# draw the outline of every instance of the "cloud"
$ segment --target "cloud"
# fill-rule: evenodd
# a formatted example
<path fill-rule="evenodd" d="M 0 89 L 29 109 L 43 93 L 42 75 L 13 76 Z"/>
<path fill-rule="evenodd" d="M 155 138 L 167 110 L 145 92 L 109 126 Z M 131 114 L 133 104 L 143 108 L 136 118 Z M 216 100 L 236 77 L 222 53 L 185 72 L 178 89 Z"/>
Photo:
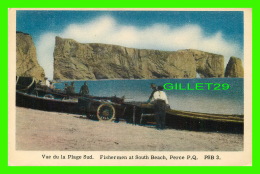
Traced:
<path fill-rule="evenodd" d="M 102 16 L 93 20 L 82 24 L 70 24 L 60 33 L 51 32 L 42 34 L 36 45 L 38 53 L 39 64 L 44 68 L 47 77 L 52 78 L 53 76 L 53 54 L 55 43 L 55 36 L 60 36 L 60 37 L 73 39 L 81 43 L 102 43 L 119 45 L 127 47 L 145 49 L 155 49 L 167 51 L 175 51 L 181 49 L 196 49 L 213 53 L 225 55 L 225 65 L 228 61 L 230 56 L 235 56 L 243 58 L 243 50 L 240 45 L 225 39 L 223 35 L 220 31 L 211 35 L 207 34 L 199 25 L 194 24 L 190 24 L 177 27 L 171 27 L 166 24 L 162 24 L 158 23 L 142 28 L 135 26 L 119 24 L 112 16 Z"/>
<path fill-rule="evenodd" d="M 50 79 L 54 78 L 53 77 L 53 64 L 54 62 L 53 55 L 55 44 L 55 38 L 56 34 L 54 33 L 47 33 L 42 35 L 41 35 L 39 40 L 40 41 L 36 42 L 37 56 L 39 64 L 42 66 L 45 72 L 45 76 L 46 76 Z"/>

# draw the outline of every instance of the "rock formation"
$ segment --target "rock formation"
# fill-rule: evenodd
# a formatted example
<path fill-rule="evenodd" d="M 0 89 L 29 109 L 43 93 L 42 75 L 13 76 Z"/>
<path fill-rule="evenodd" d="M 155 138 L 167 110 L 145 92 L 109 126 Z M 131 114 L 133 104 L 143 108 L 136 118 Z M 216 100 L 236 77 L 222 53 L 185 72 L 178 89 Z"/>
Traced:
<path fill-rule="evenodd" d="M 224 77 L 224 60 L 223 56 L 196 50 L 164 51 L 141 49 L 128 48 L 120 46 L 94 43 L 86 44 L 79 43 L 71 39 L 64 39 L 56 36 L 56 40 L 54 54 L 54 80 L 72 80 L 95 79 L 144 79 L 167 78 L 196 78 L 197 72 L 202 77 L 208 78 L 209 77 Z"/>
<path fill-rule="evenodd" d="M 36 49 L 32 39 L 30 35 L 25 33 L 20 32 L 16 32 L 16 75 L 19 76 L 34 77 L 39 80 L 43 80 L 45 76 L 44 70 L 43 69 L 38 63 L 36 55 Z"/>
<path fill-rule="evenodd" d="M 231 57 L 227 65 L 225 72 L 225 77 L 236 77 L 243 78 L 244 76 L 244 70 L 243 68 L 241 59 L 235 57 Z"/>

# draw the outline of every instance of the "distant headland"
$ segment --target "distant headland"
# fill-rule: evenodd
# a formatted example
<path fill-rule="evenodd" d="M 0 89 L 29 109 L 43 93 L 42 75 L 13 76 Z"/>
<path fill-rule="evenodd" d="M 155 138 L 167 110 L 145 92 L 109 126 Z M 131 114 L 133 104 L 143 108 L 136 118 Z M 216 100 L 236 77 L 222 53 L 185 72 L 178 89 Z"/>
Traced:
<path fill-rule="evenodd" d="M 244 77 L 244 72 L 241 59 L 235 57 L 231 57 L 226 67 L 224 67 L 224 57 L 220 55 L 192 49 L 173 51 L 166 51 L 130 48 L 115 45 L 96 43 L 79 43 L 75 40 L 56 37 L 54 53 L 54 73 L 53 80 L 80 80 L 113 79 L 149 79 L 172 78 L 197 78 L 197 73 L 202 78 L 242 77 Z M 17 66 L 17 70 L 16 74 L 19 76 L 32 76 L 41 81 L 45 75 L 43 68 L 38 63 L 36 55 L 36 49 L 30 34 L 16 31 L 16 46 L 17 58 L 16 62 Z"/>

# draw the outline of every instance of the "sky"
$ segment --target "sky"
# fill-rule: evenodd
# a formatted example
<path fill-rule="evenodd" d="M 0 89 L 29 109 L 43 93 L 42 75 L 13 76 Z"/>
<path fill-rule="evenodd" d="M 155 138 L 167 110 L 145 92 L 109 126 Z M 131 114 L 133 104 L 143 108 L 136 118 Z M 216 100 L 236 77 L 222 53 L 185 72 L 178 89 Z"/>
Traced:
<path fill-rule="evenodd" d="M 16 21 L 16 30 L 30 34 L 32 37 L 36 47 L 38 62 L 44 68 L 46 76 L 51 80 L 53 77 L 53 55 L 55 44 L 55 36 L 73 39 L 81 43 L 100 43 L 120 45 L 127 47 L 143 49 L 153 49 L 167 51 L 175 51 L 183 49 L 196 49 L 208 52 L 224 55 L 226 65 L 231 56 L 235 56 L 243 59 L 244 47 L 243 42 L 244 32 L 243 11 L 38 11 L 30 11 L 22 10 L 17 12 Z"/>

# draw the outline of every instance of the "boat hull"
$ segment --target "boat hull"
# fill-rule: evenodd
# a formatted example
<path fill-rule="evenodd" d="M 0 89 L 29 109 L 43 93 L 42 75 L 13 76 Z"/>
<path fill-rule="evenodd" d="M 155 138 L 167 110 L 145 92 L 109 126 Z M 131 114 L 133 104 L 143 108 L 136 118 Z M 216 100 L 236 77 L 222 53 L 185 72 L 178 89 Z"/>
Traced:
<path fill-rule="evenodd" d="M 195 131 L 208 131 L 219 132 L 240 133 L 244 133 L 244 115 L 237 115 L 219 114 L 203 113 L 184 111 L 170 109 L 166 111 L 166 116 L 165 120 L 166 126 L 176 129 L 188 130 Z M 141 103 L 137 103 L 133 102 L 127 104 L 128 107 L 128 111 L 135 110 L 135 113 L 131 112 L 126 114 L 132 115 L 130 121 L 136 124 L 156 124 L 154 115 L 153 105 L 149 104 Z M 142 117 L 142 115 L 149 115 L 146 117 Z"/>
<path fill-rule="evenodd" d="M 39 97 L 20 92 L 16 92 L 16 106 L 24 107 L 29 108 L 42 110 L 47 111 L 52 111 L 70 113 L 79 113 L 78 105 L 76 104 L 79 102 L 75 101 L 67 101 L 59 99 L 55 99 L 49 98 Z"/>

